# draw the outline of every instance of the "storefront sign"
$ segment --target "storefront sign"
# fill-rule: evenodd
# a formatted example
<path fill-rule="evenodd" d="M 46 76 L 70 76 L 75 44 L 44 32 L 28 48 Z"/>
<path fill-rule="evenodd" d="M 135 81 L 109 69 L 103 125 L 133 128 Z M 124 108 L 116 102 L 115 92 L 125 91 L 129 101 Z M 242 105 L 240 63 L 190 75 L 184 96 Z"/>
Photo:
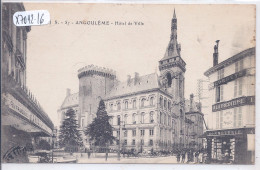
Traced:
<path fill-rule="evenodd" d="M 241 135 L 243 134 L 243 130 L 241 129 L 229 129 L 231 130 L 226 130 L 212 131 L 207 132 L 207 136 L 215 136 L 230 135 Z"/>
<path fill-rule="evenodd" d="M 41 120 L 26 107 L 11 95 L 9 94 L 3 96 L 5 101 L 5 104 L 11 109 L 25 118 L 29 121 L 30 121 L 37 125 L 41 128 L 45 130 L 49 133 L 51 134 L 52 132 L 51 128 L 50 128 Z"/>
<path fill-rule="evenodd" d="M 246 105 L 250 105 L 255 103 L 255 96 L 248 96 L 246 97 L 242 97 L 234 99 L 224 102 L 218 103 L 214 105 L 212 105 L 212 112 L 214 112 L 227 109 L 236 107 Z"/>
<path fill-rule="evenodd" d="M 245 69 L 243 70 L 242 70 L 233 74 L 223 78 L 214 82 L 214 87 L 216 87 L 220 85 L 225 84 L 238 78 L 242 77 L 246 75 L 246 69 Z"/>

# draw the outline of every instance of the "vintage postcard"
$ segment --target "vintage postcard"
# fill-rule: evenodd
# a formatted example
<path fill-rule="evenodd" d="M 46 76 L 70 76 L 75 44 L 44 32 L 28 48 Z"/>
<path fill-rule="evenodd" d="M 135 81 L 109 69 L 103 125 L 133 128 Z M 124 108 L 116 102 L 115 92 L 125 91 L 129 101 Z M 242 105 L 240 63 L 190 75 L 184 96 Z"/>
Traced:
<path fill-rule="evenodd" d="M 210 4 L 142 4 L 90 3 L 36 3 L 23 2 L 11 3 L 3 2 L 2 7 L 2 35 L 1 82 L 2 88 L 1 99 L 1 162 L 6 163 L 143 163 L 194 164 L 255 164 L 255 119 L 256 19 L 256 6 L 251 4 Z"/>

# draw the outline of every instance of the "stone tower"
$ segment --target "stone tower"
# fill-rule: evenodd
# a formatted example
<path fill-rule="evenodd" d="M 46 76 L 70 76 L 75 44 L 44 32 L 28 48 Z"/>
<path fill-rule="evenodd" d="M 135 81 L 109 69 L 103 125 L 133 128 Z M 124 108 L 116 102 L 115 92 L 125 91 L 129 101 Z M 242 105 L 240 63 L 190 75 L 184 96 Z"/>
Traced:
<path fill-rule="evenodd" d="M 183 143 L 184 139 L 184 133 L 182 129 L 184 129 L 185 123 L 185 116 L 184 95 L 184 86 L 185 78 L 184 73 L 185 75 L 186 67 L 185 69 L 186 64 L 182 58 L 181 57 L 181 46 L 177 41 L 177 20 L 175 10 L 174 11 L 174 12 L 171 24 L 171 32 L 170 41 L 168 45 L 164 56 L 159 62 L 160 77 L 162 88 L 173 96 L 173 105 L 172 109 L 174 114 L 176 114 L 180 117 L 179 126 L 180 130 L 179 131 L 180 139 L 181 139 L 180 143 Z"/>
<path fill-rule="evenodd" d="M 79 127 L 85 127 L 92 122 L 93 118 L 95 118 L 100 99 L 105 97 L 107 94 L 113 87 L 116 81 L 116 72 L 112 70 L 105 68 L 98 67 L 93 65 L 89 65 L 82 68 L 78 70 L 79 86 L 79 117 L 78 124 L 79 122 Z"/>

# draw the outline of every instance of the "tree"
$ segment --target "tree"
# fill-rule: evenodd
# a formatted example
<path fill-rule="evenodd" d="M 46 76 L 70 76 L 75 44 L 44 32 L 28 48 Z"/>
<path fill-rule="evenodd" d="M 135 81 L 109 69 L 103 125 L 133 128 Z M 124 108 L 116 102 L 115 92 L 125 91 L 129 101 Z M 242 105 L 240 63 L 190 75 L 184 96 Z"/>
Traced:
<path fill-rule="evenodd" d="M 63 121 L 61 126 L 60 127 L 59 144 L 61 147 L 65 147 L 66 150 L 77 150 L 77 148 L 83 146 L 82 138 L 80 133 L 78 129 L 78 123 L 77 125 L 76 115 L 74 110 L 70 108 L 70 109 L 67 110 L 65 119 Z"/>
<path fill-rule="evenodd" d="M 110 117 L 108 116 L 105 108 L 105 104 L 103 100 L 100 100 L 100 101 L 97 112 L 97 117 L 93 120 L 91 124 L 88 125 L 85 131 L 84 131 L 86 136 L 89 136 L 89 140 L 93 142 L 94 140 L 94 144 L 95 146 L 108 147 L 106 146 L 110 143 L 111 144 L 115 138 L 113 135 L 113 128 L 110 124 L 109 121 Z"/>

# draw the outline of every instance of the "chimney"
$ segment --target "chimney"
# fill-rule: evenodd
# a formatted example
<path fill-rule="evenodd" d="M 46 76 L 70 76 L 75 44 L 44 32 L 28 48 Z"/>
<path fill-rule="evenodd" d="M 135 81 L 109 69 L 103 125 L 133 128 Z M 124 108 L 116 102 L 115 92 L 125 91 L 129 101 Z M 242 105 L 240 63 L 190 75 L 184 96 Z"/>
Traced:
<path fill-rule="evenodd" d="M 137 84 L 139 80 L 139 73 L 135 72 L 134 83 L 135 84 Z"/>
<path fill-rule="evenodd" d="M 127 85 L 129 86 L 131 82 L 131 76 L 129 75 L 127 75 Z"/>
<path fill-rule="evenodd" d="M 190 112 L 194 111 L 193 110 L 193 101 L 194 95 L 192 94 L 190 94 Z"/>
<path fill-rule="evenodd" d="M 71 89 L 67 88 L 66 92 L 66 96 L 70 96 L 71 93 Z"/>
<path fill-rule="evenodd" d="M 213 66 L 216 66 L 218 63 L 218 45 L 220 40 L 216 40 L 216 45 L 214 47 L 213 60 Z"/>

